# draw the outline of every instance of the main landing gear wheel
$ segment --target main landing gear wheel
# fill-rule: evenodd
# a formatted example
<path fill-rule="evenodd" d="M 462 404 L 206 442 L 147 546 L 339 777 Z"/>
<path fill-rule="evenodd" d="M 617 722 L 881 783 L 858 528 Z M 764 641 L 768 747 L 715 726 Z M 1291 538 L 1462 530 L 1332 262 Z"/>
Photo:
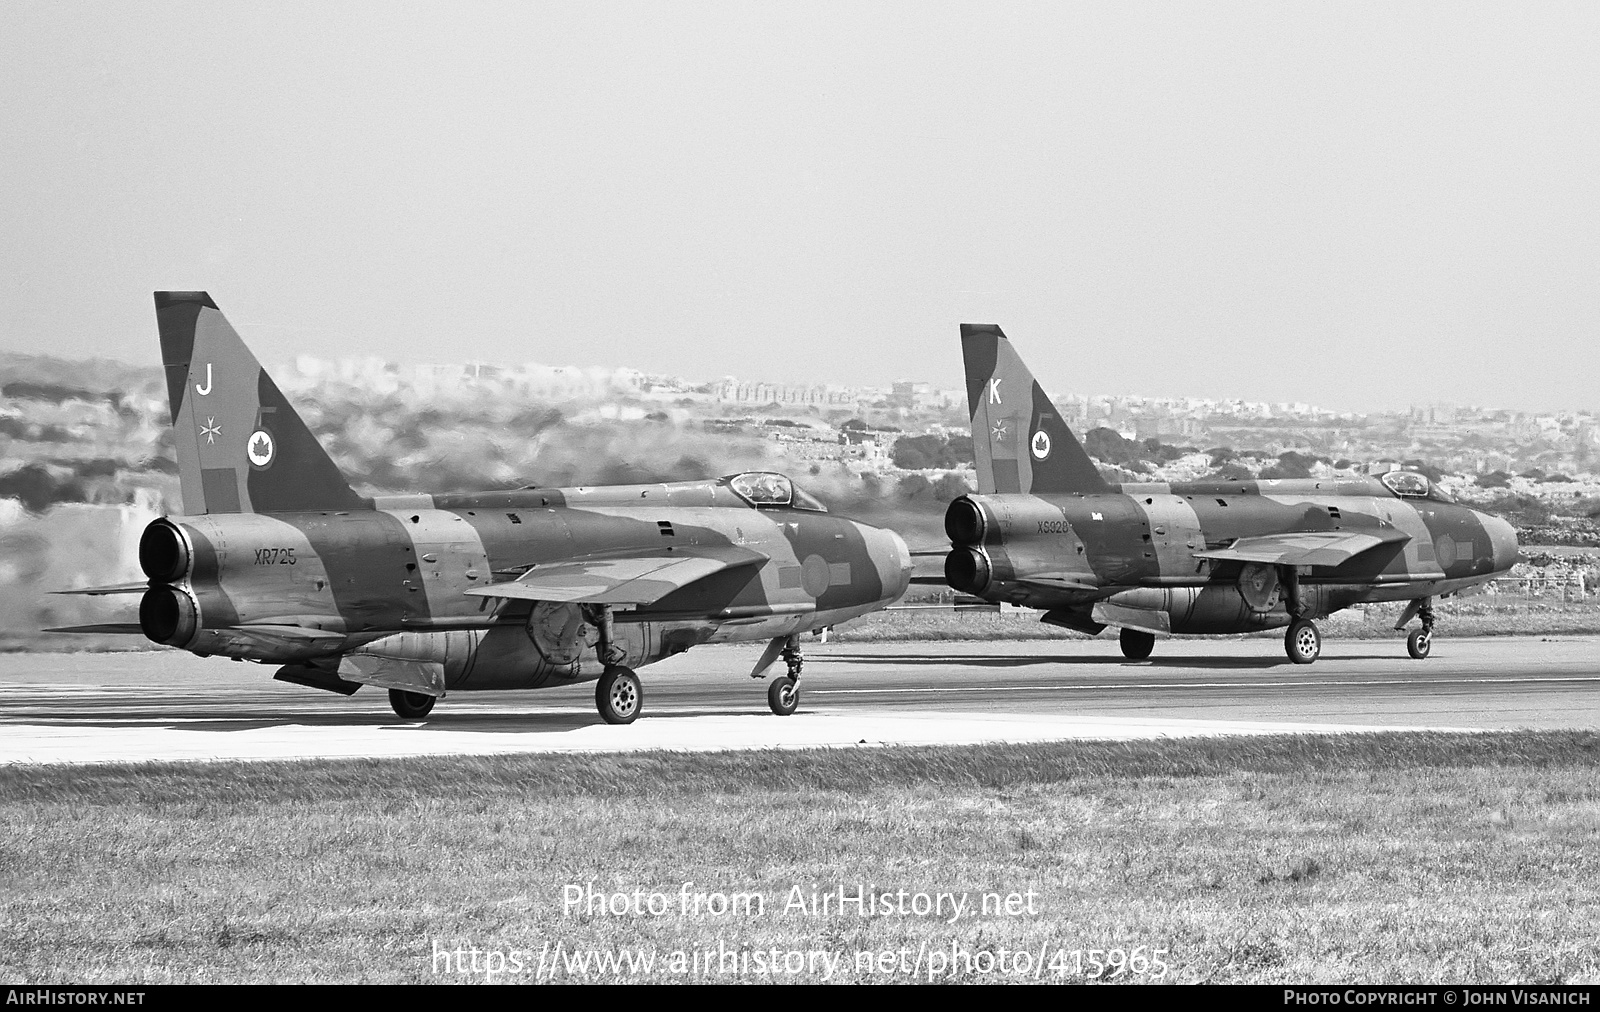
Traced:
<path fill-rule="evenodd" d="M 425 718 L 436 703 L 436 697 L 423 693 L 409 692 L 390 688 L 388 693 L 391 706 L 396 714 L 403 719 L 415 720 Z"/>
<path fill-rule="evenodd" d="M 1423 629 L 1417 629 L 1410 633 L 1407 640 L 1407 649 L 1411 658 L 1419 660 L 1427 658 L 1431 650 L 1431 630 Z"/>
<path fill-rule="evenodd" d="M 1320 632 L 1314 622 L 1308 619 L 1297 619 L 1289 626 L 1285 635 L 1285 648 L 1290 661 L 1299 664 L 1309 664 L 1315 661 L 1320 654 L 1321 642 Z"/>
<path fill-rule="evenodd" d="M 629 724 L 638 716 L 642 708 L 642 689 L 639 679 L 633 671 L 625 667 L 617 666 L 606 669 L 597 682 L 595 698 L 598 711 L 604 721 L 610 724 Z"/>
<path fill-rule="evenodd" d="M 785 676 L 773 680 L 769 685 L 767 695 L 770 708 L 775 715 L 784 716 L 790 715 L 796 710 L 799 699 L 799 691 L 797 681 L 793 678 Z"/>
<path fill-rule="evenodd" d="M 1125 657 L 1134 660 L 1140 660 L 1148 658 L 1152 653 L 1155 642 L 1155 634 L 1125 627 L 1120 630 L 1120 646 Z"/>

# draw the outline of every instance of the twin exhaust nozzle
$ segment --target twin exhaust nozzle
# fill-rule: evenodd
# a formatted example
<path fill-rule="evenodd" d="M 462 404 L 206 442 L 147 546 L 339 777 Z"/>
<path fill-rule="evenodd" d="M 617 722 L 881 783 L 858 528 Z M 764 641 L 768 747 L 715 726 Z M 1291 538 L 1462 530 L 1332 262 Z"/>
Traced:
<path fill-rule="evenodd" d="M 182 646 L 190 641 L 198 630 L 199 617 L 195 603 L 188 593 L 170 585 L 188 575 L 193 557 L 188 540 L 177 526 L 165 518 L 158 518 L 146 527 L 139 544 L 139 560 L 142 571 L 150 581 L 150 587 L 144 594 L 139 607 L 140 628 L 149 640 L 163 645 Z"/>
<path fill-rule="evenodd" d="M 945 531 L 952 544 L 952 549 L 945 559 L 944 569 L 946 581 L 951 587 L 964 593 L 980 595 L 989 587 L 992 576 L 992 567 L 989 554 L 981 545 L 989 529 L 988 518 L 982 506 L 968 496 L 961 496 L 952 501 L 947 509 L 944 520 Z"/>

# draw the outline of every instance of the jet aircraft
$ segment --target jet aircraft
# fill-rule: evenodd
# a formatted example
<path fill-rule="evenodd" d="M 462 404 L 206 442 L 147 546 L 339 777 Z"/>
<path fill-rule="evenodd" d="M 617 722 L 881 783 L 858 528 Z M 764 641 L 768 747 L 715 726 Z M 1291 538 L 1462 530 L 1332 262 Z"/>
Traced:
<path fill-rule="evenodd" d="M 1411 471 L 1321 479 L 1108 484 L 998 326 L 964 324 L 961 334 L 979 488 L 950 503 L 944 525 L 952 546 L 945 560 L 945 579 L 956 591 L 1044 610 L 1043 622 L 1092 634 L 1116 626 L 1127 658 L 1148 658 L 1158 635 L 1238 633 L 1286 626 L 1285 649 L 1290 660 L 1308 665 L 1317 659 L 1322 645 L 1316 619 L 1361 602 L 1409 601 L 1395 629 L 1421 617 L 1406 641 L 1410 656 L 1421 660 L 1430 652 L 1435 620 L 1432 601 L 1504 574 L 1519 558 L 1515 531 L 1504 520 L 1460 505 L 1425 476 Z"/>
<path fill-rule="evenodd" d="M 365 497 L 356 492 L 205 292 L 156 292 L 155 301 L 185 513 L 151 521 L 140 539 L 139 560 L 148 582 L 68 592 L 142 594 L 138 623 L 85 626 L 54 631 L 142 633 L 157 644 L 280 666 L 276 679 L 350 695 L 364 684 L 385 688 L 400 717 L 420 720 L 446 692 L 538 688 L 595 680 L 597 711 L 609 723 L 630 723 L 641 711 L 643 694 L 635 669 L 705 642 L 764 642 L 751 677 L 760 677 L 781 656 L 788 672 L 769 683 L 768 704 L 780 716 L 795 711 L 803 662 L 799 637 L 882 607 L 904 593 L 911 569 L 906 545 L 896 533 L 835 516 L 784 475 L 764 471 L 675 483 Z"/>

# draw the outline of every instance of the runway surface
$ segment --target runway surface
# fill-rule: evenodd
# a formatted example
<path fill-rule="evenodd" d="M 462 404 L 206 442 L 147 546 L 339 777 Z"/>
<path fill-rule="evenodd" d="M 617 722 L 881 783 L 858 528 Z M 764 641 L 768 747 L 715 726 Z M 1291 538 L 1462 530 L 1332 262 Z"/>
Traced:
<path fill-rule="evenodd" d="M 389 709 L 385 692 L 368 687 L 350 698 L 273 681 L 273 668 L 169 651 L 111 654 L 0 654 L 0 763 L 95 763 L 128 761 L 492 754 L 549 751 L 693 750 L 1139 738 L 1169 736 L 1418 729 L 1600 729 L 1600 637 L 1438 639 L 1431 659 L 1412 662 L 1399 641 L 1325 641 L 1322 658 L 1311 667 L 1289 664 L 1277 639 L 1160 641 L 1151 661 L 1126 662 L 1112 640 L 807 645 L 800 712 L 783 719 L 767 712 L 764 683 L 747 677 L 759 645 L 702 647 L 642 670 L 646 712 L 630 727 L 605 726 L 593 711 L 593 682 L 535 692 L 453 693 L 423 723 L 402 723 Z"/>

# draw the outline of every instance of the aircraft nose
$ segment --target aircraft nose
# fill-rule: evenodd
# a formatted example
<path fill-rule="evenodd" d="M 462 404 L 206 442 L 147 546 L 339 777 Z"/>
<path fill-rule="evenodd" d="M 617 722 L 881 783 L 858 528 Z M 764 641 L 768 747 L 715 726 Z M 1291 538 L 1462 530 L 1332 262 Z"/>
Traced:
<path fill-rule="evenodd" d="M 1521 559 L 1515 529 L 1504 519 L 1486 514 L 1480 514 L 1483 525 L 1491 541 L 1494 571 L 1499 572 L 1508 570 Z"/>
<path fill-rule="evenodd" d="M 908 589 L 912 568 L 911 555 L 905 542 L 895 531 L 879 528 L 868 528 L 865 532 L 870 554 L 878 566 L 883 585 L 884 598 L 890 601 L 898 598 Z"/>

